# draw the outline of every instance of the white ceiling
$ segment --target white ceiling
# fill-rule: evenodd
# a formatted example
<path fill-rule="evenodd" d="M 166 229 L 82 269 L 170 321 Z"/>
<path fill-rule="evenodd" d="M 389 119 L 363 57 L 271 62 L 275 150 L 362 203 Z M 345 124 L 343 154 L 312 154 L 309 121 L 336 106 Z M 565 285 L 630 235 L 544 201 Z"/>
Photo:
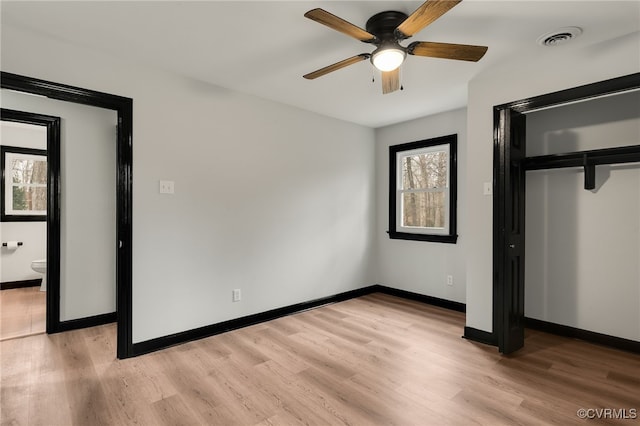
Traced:
<path fill-rule="evenodd" d="M 547 54 L 550 49 L 582 49 L 640 31 L 640 1 L 501 1 L 465 0 L 403 44 L 416 40 L 485 45 L 490 49 L 479 63 L 409 56 L 402 69 L 403 90 L 382 96 L 379 77 L 372 83 L 373 69 L 369 62 L 364 61 L 314 80 L 304 80 L 302 75 L 359 53 L 372 52 L 372 47 L 303 17 L 307 10 L 320 7 L 363 28 L 369 16 L 384 10 L 397 10 L 410 14 L 422 1 L 190 1 L 88 1 L 56 2 L 8 1 L 2 0 L 2 24 L 31 30 L 75 44 L 137 61 L 224 87 L 367 126 L 378 127 L 460 107 L 466 105 L 467 84 L 472 78 L 505 62 Z M 585 32 L 569 44 L 553 47 L 540 47 L 535 40 L 542 34 L 565 26 L 580 26 Z"/>

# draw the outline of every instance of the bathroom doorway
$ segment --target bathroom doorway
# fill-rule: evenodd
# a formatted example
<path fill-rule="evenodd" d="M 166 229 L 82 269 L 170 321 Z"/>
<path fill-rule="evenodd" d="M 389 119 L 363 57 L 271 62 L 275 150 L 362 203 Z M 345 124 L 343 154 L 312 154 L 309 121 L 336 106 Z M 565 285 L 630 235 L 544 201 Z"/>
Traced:
<path fill-rule="evenodd" d="M 0 305 L 0 340 L 22 337 L 51 331 L 47 320 L 48 312 L 57 312 L 59 304 L 59 279 L 47 278 L 47 264 L 53 264 L 56 256 L 49 256 L 52 252 L 49 247 L 51 241 L 49 237 L 51 221 L 47 220 L 49 212 L 57 211 L 59 203 L 56 190 L 59 180 L 59 161 L 60 117 L 50 116 L 6 109 L 1 109 L 1 146 L 2 186 L 0 232 L 2 243 L 2 250 L 0 262 Z"/>
<path fill-rule="evenodd" d="M 115 285 L 109 296 L 113 307 L 111 312 L 92 308 L 94 313 L 87 314 L 84 310 L 93 303 L 104 303 L 104 298 L 91 291 L 86 294 L 87 286 L 76 287 L 71 291 L 67 288 L 61 289 L 59 318 L 52 318 L 51 313 L 47 312 L 48 319 L 58 320 L 57 331 L 62 331 L 93 326 L 117 321 L 117 357 L 124 358 L 132 356 L 132 308 L 131 304 L 132 292 L 131 284 L 132 278 L 132 121 L 133 103 L 132 99 L 86 89 L 0 71 L 0 85 L 3 91 L 25 95 L 35 95 L 45 100 L 58 102 L 66 108 L 77 109 L 86 106 L 107 113 L 113 120 L 109 130 L 111 145 L 115 151 L 113 166 L 115 173 L 113 177 L 115 208 L 110 213 L 115 222 L 112 238 L 111 253 L 115 254 L 115 261 L 113 266 Z M 92 283 L 94 277 L 102 276 L 90 269 L 94 265 L 81 261 L 81 266 L 91 271 L 84 283 Z M 94 136 L 84 137 L 85 148 L 95 146 Z M 90 235 L 101 228 L 92 221 L 93 227 L 86 231 Z M 66 241 L 75 249 L 83 245 L 79 243 Z M 68 170 L 68 164 L 65 159 L 61 165 L 61 170 Z M 76 264 L 71 264 L 67 271 L 76 272 Z M 62 125 L 62 138 L 66 141 L 65 132 L 69 130 Z M 67 224 L 66 215 L 63 215 L 63 228 Z M 76 182 L 76 179 L 63 179 L 63 182 Z M 77 119 L 72 121 L 81 125 L 85 122 Z M 92 254 L 89 249 L 79 253 Z M 3 106 L 7 97 L 3 95 Z M 77 211 L 82 212 L 84 208 L 78 208 Z M 64 279 L 65 287 L 68 282 Z M 63 236 L 68 234 L 61 232 Z"/>

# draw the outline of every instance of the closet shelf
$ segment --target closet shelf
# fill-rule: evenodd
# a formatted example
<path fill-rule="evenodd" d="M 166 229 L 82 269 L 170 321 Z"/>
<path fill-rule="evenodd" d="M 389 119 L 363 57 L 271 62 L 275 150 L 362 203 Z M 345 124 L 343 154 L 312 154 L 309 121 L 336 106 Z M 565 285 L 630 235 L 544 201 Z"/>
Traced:
<path fill-rule="evenodd" d="M 524 170 L 538 170 L 577 167 L 583 167 L 585 174 L 585 181 L 584 188 L 590 190 L 595 188 L 595 165 L 614 164 L 640 162 L 640 145 L 628 146 L 567 153 L 528 157 L 523 160 Z"/>

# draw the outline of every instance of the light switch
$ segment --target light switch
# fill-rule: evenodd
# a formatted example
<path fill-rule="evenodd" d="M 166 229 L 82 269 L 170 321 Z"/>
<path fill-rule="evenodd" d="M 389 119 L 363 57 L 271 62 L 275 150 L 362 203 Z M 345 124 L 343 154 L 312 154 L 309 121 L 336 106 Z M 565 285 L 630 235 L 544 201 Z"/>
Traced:
<path fill-rule="evenodd" d="M 159 181 L 159 192 L 162 194 L 174 194 L 174 181 L 161 181 L 163 180 Z"/>
<path fill-rule="evenodd" d="M 487 196 L 492 195 L 492 190 L 493 190 L 491 182 L 484 182 L 483 185 L 483 194 Z"/>

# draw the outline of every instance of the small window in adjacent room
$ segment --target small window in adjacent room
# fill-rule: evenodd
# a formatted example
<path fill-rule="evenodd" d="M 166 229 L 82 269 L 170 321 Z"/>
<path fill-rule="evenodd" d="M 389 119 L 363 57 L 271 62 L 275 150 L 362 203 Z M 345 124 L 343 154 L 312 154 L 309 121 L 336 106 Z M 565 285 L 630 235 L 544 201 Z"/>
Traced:
<path fill-rule="evenodd" d="M 452 243 L 457 241 L 456 227 L 456 182 L 457 134 L 398 145 L 390 146 L 389 238 Z"/>
<path fill-rule="evenodd" d="M 3 146 L 1 150 L 2 170 L 2 221 L 46 221 L 47 209 L 47 150 L 42 150 Z"/>

